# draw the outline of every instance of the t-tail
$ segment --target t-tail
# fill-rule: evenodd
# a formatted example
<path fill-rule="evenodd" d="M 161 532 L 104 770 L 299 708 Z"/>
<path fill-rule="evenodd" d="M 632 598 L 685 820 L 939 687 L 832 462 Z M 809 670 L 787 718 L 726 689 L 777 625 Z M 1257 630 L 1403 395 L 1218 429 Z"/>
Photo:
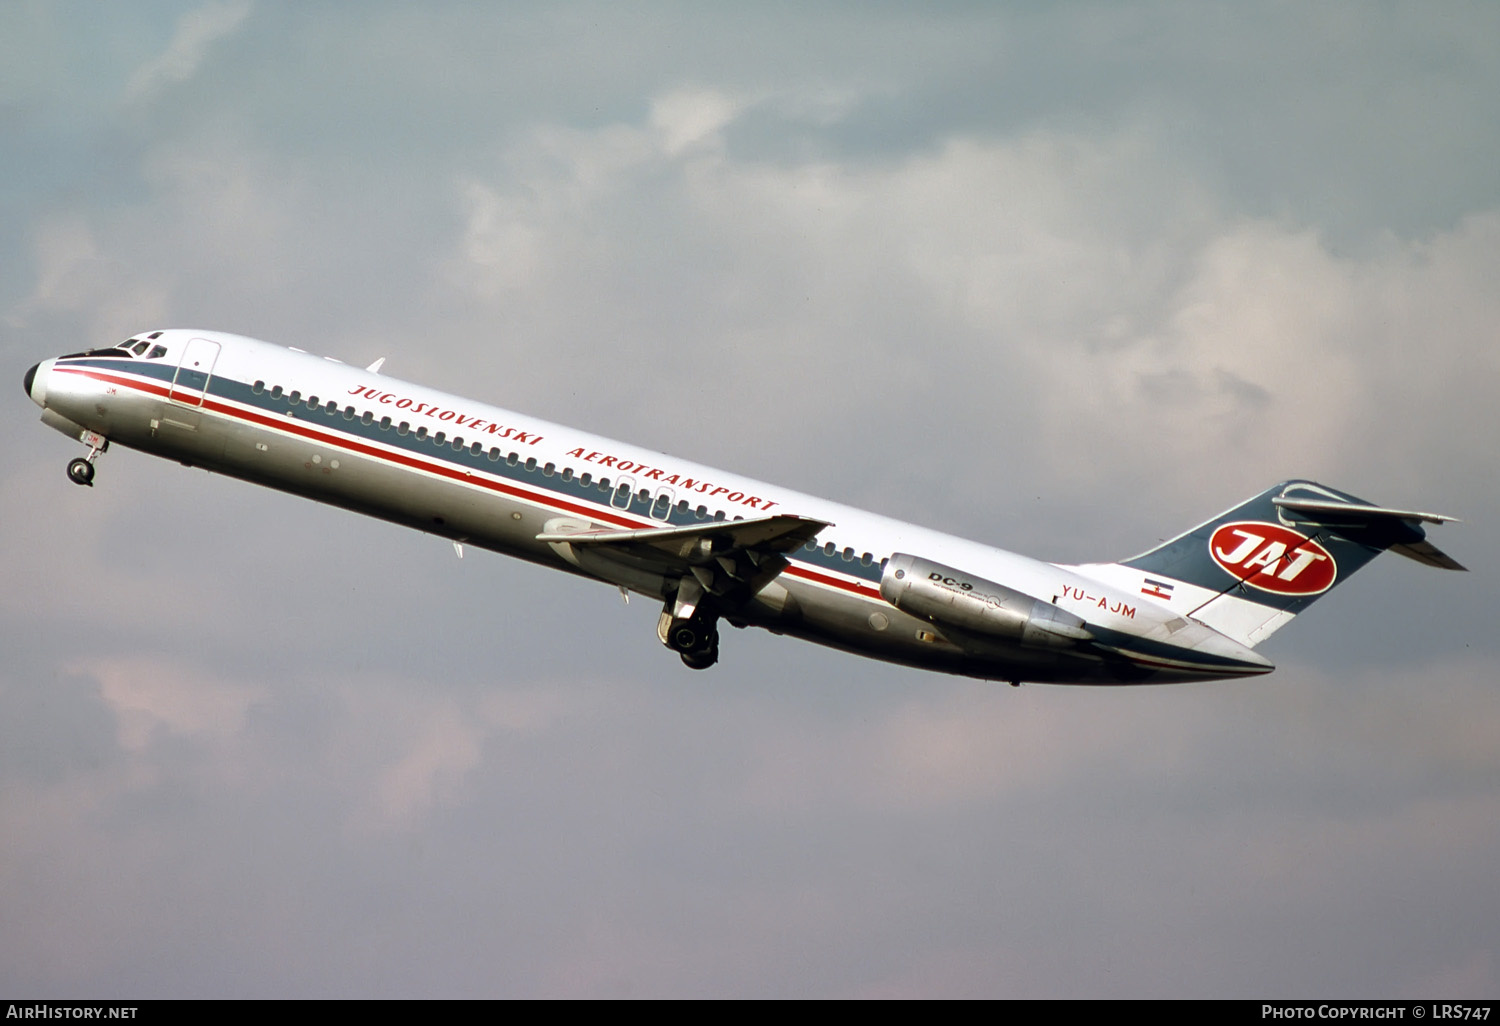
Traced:
<path fill-rule="evenodd" d="M 1466 569 L 1429 542 L 1421 524 L 1451 522 L 1455 517 L 1377 506 L 1348 494 L 1311 481 L 1291 480 L 1275 486 L 1146 553 L 1119 563 L 1078 568 L 1171 608 L 1247 646 L 1253 648 L 1380 553 L 1388 550 L 1431 566 L 1454 570 Z"/>

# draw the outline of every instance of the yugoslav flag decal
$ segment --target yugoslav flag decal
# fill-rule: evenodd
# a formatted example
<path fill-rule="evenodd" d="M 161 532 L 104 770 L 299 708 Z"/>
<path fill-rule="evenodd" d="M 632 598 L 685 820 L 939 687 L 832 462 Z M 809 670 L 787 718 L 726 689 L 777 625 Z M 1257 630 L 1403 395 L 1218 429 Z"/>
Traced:
<path fill-rule="evenodd" d="M 1306 596 L 1322 593 L 1333 585 L 1337 577 L 1337 566 L 1331 553 L 1320 544 L 1289 528 L 1268 522 L 1233 522 L 1217 527 L 1208 543 L 1210 555 L 1221 568 L 1251 586 L 1261 590 L 1283 595 Z"/>

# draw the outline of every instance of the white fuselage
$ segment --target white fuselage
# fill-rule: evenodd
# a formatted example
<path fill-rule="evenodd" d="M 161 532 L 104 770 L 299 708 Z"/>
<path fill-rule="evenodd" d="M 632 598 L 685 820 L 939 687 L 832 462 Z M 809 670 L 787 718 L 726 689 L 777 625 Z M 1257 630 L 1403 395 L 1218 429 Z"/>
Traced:
<path fill-rule="evenodd" d="M 151 343 L 141 354 L 113 348 L 44 361 L 28 377 L 28 390 L 53 425 L 76 435 L 80 429 L 123 445 L 389 520 L 465 543 L 582 574 L 670 602 L 678 579 L 660 567 L 579 555 L 571 547 L 537 539 L 560 529 L 647 529 L 789 515 L 827 522 L 816 538 L 785 553 L 786 565 L 771 582 L 720 615 L 737 626 L 755 625 L 886 660 L 992 679 L 1090 683 L 1161 682 L 1241 676 L 1271 669 L 1265 659 L 1203 627 L 1180 633 L 1178 612 L 1141 595 L 1135 581 L 1105 583 L 1082 568 L 1047 563 L 305 353 L 219 332 L 172 330 L 139 337 Z M 882 567 L 896 553 L 911 553 L 1042 600 L 1082 619 L 1099 644 L 1041 649 L 971 637 L 896 608 L 881 595 Z"/>

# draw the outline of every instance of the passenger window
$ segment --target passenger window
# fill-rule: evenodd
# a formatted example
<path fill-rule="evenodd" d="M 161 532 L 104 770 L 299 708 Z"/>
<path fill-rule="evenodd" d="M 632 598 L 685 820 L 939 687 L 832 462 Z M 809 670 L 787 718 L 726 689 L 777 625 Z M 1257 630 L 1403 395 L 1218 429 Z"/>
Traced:
<path fill-rule="evenodd" d="M 498 447 L 491 447 L 488 453 L 488 458 L 492 461 L 498 461 L 501 454 Z"/>
<path fill-rule="evenodd" d="M 310 409 L 314 409 L 320 407 L 320 400 L 315 396 L 310 396 L 307 401 L 307 403 Z"/>
<path fill-rule="evenodd" d="M 592 481 L 592 476 L 591 472 L 584 472 L 579 478 L 579 482 L 582 487 L 587 487 L 591 485 Z"/>
<path fill-rule="evenodd" d="M 555 471 L 555 465 L 549 461 L 543 468 L 543 476 L 552 477 Z"/>
<path fill-rule="evenodd" d="M 622 482 L 616 490 L 611 499 L 611 504 L 618 508 L 628 508 L 630 501 L 630 484 Z"/>
<path fill-rule="evenodd" d="M 427 426 L 423 425 L 418 427 L 416 434 L 416 438 L 419 440 L 425 440 L 428 436 L 428 431 Z"/>
<path fill-rule="evenodd" d="M 252 393 L 256 394 L 260 394 L 264 391 L 265 383 L 263 380 L 256 380 L 251 387 Z"/>
<path fill-rule="evenodd" d="M 870 552 L 864 552 L 861 556 L 860 561 L 863 566 L 868 566 L 872 563 L 873 557 Z"/>
<path fill-rule="evenodd" d="M 525 463 L 525 470 L 531 472 L 535 470 L 537 465 L 537 461 L 535 457 L 529 457 Z"/>
<path fill-rule="evenodd" d="M 651 493 L 649 489 L 645 488 L 641 488 L 637 494 L 637 498 L 644 503 L 649 503 L 651 499 Z"/>
<path fill-rule="evenodd" d="M 297 390 L 293 390 L 288 397 L 289 404 L 293 406 L 299 405 L 301 398 L 300 391 Z"/>
<path fill-rule="evenodd" d="M 380 430 L 389 430 L 392 424 L 392 419 L 388 416 L 384 416 L 379 423 Z"/>
<path fill-rule="evenodd" d="M 355 416 L 355 408 L 351 405 L 344 407 L 343 415 L 346 420 L 352 420 Z"/>
<path fill-rule="evenodd" d="M 716 521 L 724 521 L 726 517 L 725 512 L 721 510 L 714 511 L 713 519 Z"/>
<path fill-rule="evenodd" d="M 706 505 L 700 504 L 695 509 L 695 515 L 700 519 L 706 519 L 708 516 Z"/>
<path fill-rule="evenodd" d="M 835 553 L 836 544 L 830 541 L 823 546 L 823 551 L 824 555 L 831 556 Z"/>
<path fill-rule="evenodd" d="M 473 442 L 470 448 L 470 452 L 472 456 L 479 456 L 481 453 L 483 448 L 481 442 Z"/>
<path fill-rule="evenodd" d="M 461 451 L 464 447 L 464 439 L 460 436 L 455 436 L 452 441 L 451 446 L 456 451 Z"/>
<path fill-rule="evenodd" d="M 403 421 L 397 425 L 398 435 L 404 436 L 409 432 L 409 422 Z"/>
<path fill-rule="evenodd" d="M 281 398 L 283 394 L 282 386 L 278 385 L 272 388 L 271 393 L 272 398 L 277 399 Z"/>
<path fill-rule="evenodd" d="M 671 504 L 669 494 L 663 493 L 658 496 L 650 514 L 654 519 L 665 519 L 669 513 Z"/>
<path fill-rule="evenodd" d="M 517 452 L 511 451 L 507 457 L 507 464 L 512 467 L 517 465 L 519 458 Z"/>
<path fill-rule="evenodd" d="M 370 425 L 373 421 L 373 412 L 367 410 L 362 413 L 361 422 L 364 425 Z"/>
<path fill-rule="evenodd" d="M 439 446 L 443 445 L 446 438 L 446 433 L 440 430 L 433 435 L 433 440 L 435 445 Z"/>
<path fill-rule="evenodd" d="M 328 415 L 335 415 L 338 411 L 337 402 L 334 400 L 329 400 L 325 406 L 325 410 Z"/>
<path fill-rule="evenodd" d="M 565 482 L 571 482 L 573 478 L 573 472 L 571 468 L 564 468 L 562 475 L 562 480 Z"/>
<path fill-rule="evenodd" d="M 854 557 L 854 552 L 852 547 L 845 547 L 842 551 L 841 555 L 844 561 L 852 561 Z"/>

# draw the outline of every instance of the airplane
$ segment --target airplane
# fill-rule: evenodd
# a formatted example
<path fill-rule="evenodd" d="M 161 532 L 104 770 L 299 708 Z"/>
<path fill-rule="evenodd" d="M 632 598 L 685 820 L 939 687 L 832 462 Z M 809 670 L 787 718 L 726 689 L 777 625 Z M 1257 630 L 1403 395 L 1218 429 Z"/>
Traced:
<path fill-rule="evenodd" d="M 1269 673 L 1275 666 L 1253 649 L 1383 550 L 1438 568 L 1465 569 L 1427 540 L 1424 527 L 1453 517 L 1379 506 L 1310 480 L 1285 480 L 1141 555 L 1115 562 L 1068 565 L 1037 560 L 385 376 L 381 359 L 364 368 L 237 335 L 188 328 L 139 333 L 116 345 L 44 360 L 24 373 L 25 393 L 43 409 L 41 420 L 89 448 L 66 467 L 72 482 L 92 487 L 97 459 L 114 443 L 393 522 L 472 546 L 568 571 L 661 602 L 657 638 L 694 670 L 718 661 L 720 620 L 738 628 L 753 626 L 898 664 L 995 681 L 1098 685 L 1154 684 L 1232 679 Z"/>

